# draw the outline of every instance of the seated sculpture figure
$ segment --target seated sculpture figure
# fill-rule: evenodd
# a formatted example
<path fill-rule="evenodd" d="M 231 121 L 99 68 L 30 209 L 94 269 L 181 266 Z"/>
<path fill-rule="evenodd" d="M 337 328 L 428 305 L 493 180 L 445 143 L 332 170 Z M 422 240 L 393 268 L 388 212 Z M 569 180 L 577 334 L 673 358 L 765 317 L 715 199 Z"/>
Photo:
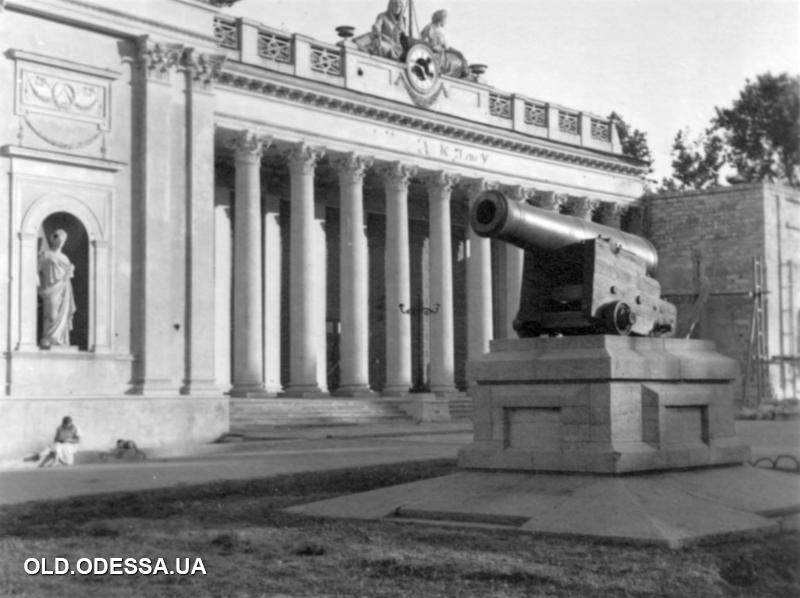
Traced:
<path fill-rule="evenodd" d="M 446 10 L 442 9 L 434 12 L 430 23 L 424 27 L 421 33 L 422 40 L 430 46 L 436 56 L 441 74 L 461 78 L 467 77 L 469 73 L 468 64 L 462 53 L 448 46 L 444 33 L 444 28 L 448 14 Z"/>
<path fill-rule="evenodd" d="M 70 342 L 69 335 L 72 325 L 72 320 L 76 309 L 71 280 L 74 274 L 74 266 L 62 250 L 67 238 L 66 232 L 60 228 L 50 235 L 49 247 L 39 254 L 38 268 L 39 278 L 39 295 L 42 299 L 43 317 L 40 344 L 41 348 L 49 348 L 53 346 L 69 346 Z"/>
<path fill-rule="evenodd" d="M 389 0 L 386 11 L 379 14 L 372 28 L 372 37 L 369 51 L 382 57 L 400 60 L 405 52 L 404 42 L 406 42 L 406 20 L 404 14 L 404 5 L 402 0 Z"/>

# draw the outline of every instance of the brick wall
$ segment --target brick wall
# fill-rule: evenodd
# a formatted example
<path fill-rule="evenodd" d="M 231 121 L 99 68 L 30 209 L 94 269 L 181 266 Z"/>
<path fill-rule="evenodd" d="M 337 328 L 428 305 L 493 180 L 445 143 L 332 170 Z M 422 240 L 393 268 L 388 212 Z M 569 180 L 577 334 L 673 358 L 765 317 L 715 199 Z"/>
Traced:
<path fill-rule="evenodd" d="M 790 321 L 789 308 L 793 310 L 791 317 L 797 320 L 800 306 L 800 281 L 796 281 L 792 290 L 780 284 L 777 266 L 794 256 L 795 263 L 800 260 L 800 192 L 782 186 L 758 183 L 734 186 L 700 192 L 670 193 L 646 198 L 644 233 L 657 248 L 660 260 L 657 275 L 664 297 L 677 305 L 679 312 L 678 331 L 685 330 L 703 278 L 709 282 L 711 294 L 702 312 L 692 337 L 714 339 L 721 352 L 739 360 L 744 372 L 747 363 L 753 303 L 749 294 L 753 285 L 753 259 L 757 256 L 765 262 L 767 301 L 766 332 L 770 342 L 770 357 L 778 356 L 776 340 L 783 335 L 785 345 L 790 343 L 786 322 Z M 773 372 L 777 365 L 774 361 L 770 366 L 771 387 L 766 398 L 789 398 L 796 395 L 796 386 L 784 370 L 782 380 L 776 380 Z M 784 307 L 783 326 L 779 320 L 778 298 L 780 294 Z M 796 325 L 792 335 L 793 355 L 797 356 L 797 329 Z M 786 227 L 795 220 L 798 231 Z M 786 370 L 785 363 L 777 369 Z"/>

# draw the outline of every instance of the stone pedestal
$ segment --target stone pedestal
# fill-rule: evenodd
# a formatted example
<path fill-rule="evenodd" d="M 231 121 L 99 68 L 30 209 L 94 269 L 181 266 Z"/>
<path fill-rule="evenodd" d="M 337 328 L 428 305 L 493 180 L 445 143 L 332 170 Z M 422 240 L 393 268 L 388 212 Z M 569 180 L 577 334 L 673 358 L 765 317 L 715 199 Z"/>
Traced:
<path fill-rule="evenodd" d="M 617 474 L 621 473 L 744 463 L 750 452 L 735 436 L 732 381 L 737 377 L 738 363 L 715 352 L 713 341 L 593 335 L 557 338 L 507 339 L 491 342 L 491 351 L 468 365 L 468 378 L 474 382 L 473 391 L 475 430 L 474 441 L 459 452 L 459 464 L 462 468 Z"/>
<path fill-rule="evenodd" d="M 690 544 L 778 531 L 800 510 L 800 481 L 798 477 L 742 465 L 750 451 L 735 438 L 731 381 L 737 374 L 737 363 L 715 352 L 713 343 L 705 341 L 605 336 L 493 340 L 490 352 L 469 364 L 468 375 L 473 382 L 475 441 L 459 453 L 459 473 L 291 507 L 289 511 L 311 516 L 398 520 L 469 526 L 487 526 L 502 530 L 681 548 Z"/>

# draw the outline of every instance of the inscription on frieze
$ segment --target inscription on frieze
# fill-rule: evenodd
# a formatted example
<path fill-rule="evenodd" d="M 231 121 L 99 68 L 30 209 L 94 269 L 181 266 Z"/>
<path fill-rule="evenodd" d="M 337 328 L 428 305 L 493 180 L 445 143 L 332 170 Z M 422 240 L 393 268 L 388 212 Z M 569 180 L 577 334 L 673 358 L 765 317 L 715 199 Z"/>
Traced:
<path fill-rule="evenodd" d="M 449 143 L 419 138 L 417 145 L 417 153 L 422 156 L 457 163 L 462 163 L 480 165 L 487 165 L 490 156 L 489 153 L 465 146 Z"/>

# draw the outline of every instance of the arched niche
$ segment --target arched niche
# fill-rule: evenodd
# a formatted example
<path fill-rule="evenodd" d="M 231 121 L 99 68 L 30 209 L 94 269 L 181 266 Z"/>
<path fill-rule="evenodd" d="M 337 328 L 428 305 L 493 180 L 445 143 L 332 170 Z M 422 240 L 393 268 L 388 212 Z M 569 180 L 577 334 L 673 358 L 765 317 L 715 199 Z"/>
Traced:
<path fill-rule="evenodd" d="M 90 303 L 89 286 L 89 245 L 87 232 L 79 219 L 67 212 L 56 212 L 45 218 L 39 230 L 37 246 L 37 254 L 47 248 L 52 234 L 58 230 L 63 230 L 67 235 L 67 240 L 62 251 L 69 259 L 74 268 L 74 274 L 71 280 L 72 292 L 75 304 L 75 312 L 72 318 L 72 325 L 69 335 L 69 345 L 84 351 L 88 350 L 89 344 L 89 307 Z M 37 314 L 37 332 L 36 337 L 41 347 L 43 335 L 43 319 L 39 311 L 42 306 L 42 300 L 39 296 Z"/>
<path fill-rule="evenodd" d="M 32 204 L 23 216 L 19 234 L 20 269 L 19 274 L 19 325 L 17 350 L 37 350 L 39 342 L 37 320 L 38 255 L 43 230 L 49 233 L 58 228 L 65 228 L 69 237 L 64 251 L 76 266 L 76 277 L 73 281 L 73 290 L 80 284 L 83 313 L 77 321 L 73 320 L 73 333 L 81 325 L 75 337 L 71 337 L 71 343 L 82 349 L 95 352 L 106 352 L 110 350 L 112 293 L 111 284 L 111 264 L 109 252 L 108 233 L 90 207 L 78 198 L 55 193 L 42 196 Z M 77 238 L 75 244 L 71 244 L 72 237 L 70 229 Z M 70 249 L 78 251 L 74 259 Z M 84 268 L 79 278 L 78 267 Z"/>

